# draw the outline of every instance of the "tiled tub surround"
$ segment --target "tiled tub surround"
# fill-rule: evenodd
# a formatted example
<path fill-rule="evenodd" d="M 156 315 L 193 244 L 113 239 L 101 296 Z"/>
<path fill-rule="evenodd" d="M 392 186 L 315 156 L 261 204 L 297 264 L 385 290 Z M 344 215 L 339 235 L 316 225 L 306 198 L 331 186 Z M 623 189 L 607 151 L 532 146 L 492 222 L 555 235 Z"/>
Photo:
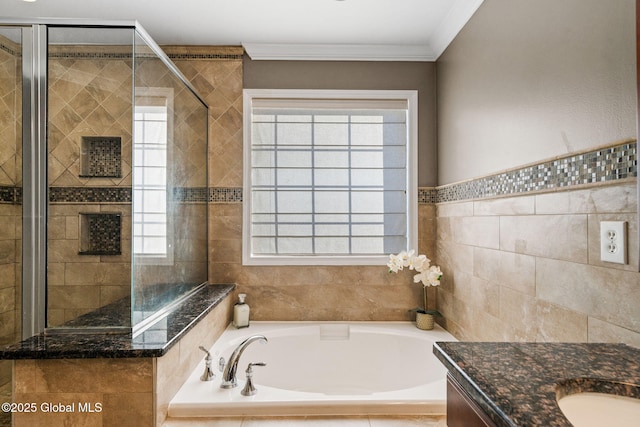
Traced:
<path fill-rule="evenodd" d="M 14 359 L 14 402 L 35 402 L 38 407 L 44 403 L 76 404 L 76 411 L 71 413 L 50 413 L 43 412 L 14 414 L 14 426 L 53 425 L 151 426 L 161 425 L 166 417 L 168 402 L 202 358 L 202 353 L 197 346 L 210 347 L 230 322 L 233 285 L 207 285 L 193 300 L 189 300 L 156 326 L 132 340 L 131 335 L 79 334 L 41 335 L 0 350 L 1 359 Z M 103 405 L 101 412 L 81 412 L 78 408 L 79 402 Z"/>
<path fill-rule="evenodd" d="M 580 392 L 602 392 L 640 398 L 640 349 L 620 344 L 570 343 L 503 343 L 439 342 L 434 347 L 434 352 L 455 379 L 480 406 L 498 426 L 572 426 L 557 406 L 556 398 Z"/>
<path fill-rule="evenodd" d="M 640 346 L 639 307 L 637 261 L 632 255 L 628 266 L 599 262 L 599 220 L 623 220 L 628 222 L 628 254 L 637 254 L 636 193 L 637 155 L 636 142 L 623 141 L 586 151 L 543 161 L 467 182 L 440 187 L 419 189 L 419 250 L 440 265 L 445 273 L 437 298 L 446 328 L 460 339 L 479 340 L 597 341 L 611 340 Z M 302 267 L 247 267 L 241 265 L 242 188 L 234 187 L 210 188 L 210 262 L 213 276 L 219 281 L 234 281 L 253 301 L 254 314 L 258 320 L 406 320 L 406 306 L 414 306 L 419 299 L 409 276 L 393 278 L 381 274 L 379 267 L 328 267 L 321 270 Z M 436 303 L 433 288 L 428 301 Z M 552 245 L 546 238 L 552 235 L 557 237 Z"/>
<path fill-rule="evenodd" d="M 460 340 L 507 341 L 620 342 L 640 347 L 640 279 L 636 256 L 638 249 L 636 211 L 636 183 L 634 178 L 572 190 L 504 198 L 456 202 L 438 205 L 437 251 L 439 264 L 446 273 L 438 293 L 438 308 L 443 314 L 447 329 Z M 612 264 L 600 261 L 599 221 L 628 221 L 629 265 Z"/>

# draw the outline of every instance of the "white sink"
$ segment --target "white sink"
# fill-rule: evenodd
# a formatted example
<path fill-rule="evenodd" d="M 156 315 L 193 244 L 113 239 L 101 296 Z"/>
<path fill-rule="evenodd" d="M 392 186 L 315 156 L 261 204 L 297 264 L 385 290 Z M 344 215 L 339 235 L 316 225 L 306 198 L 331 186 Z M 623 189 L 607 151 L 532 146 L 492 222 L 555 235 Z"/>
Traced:
<path fill-rule="evenodd" d="M 600 427 L 604 426 L 629 427 L 637 427 L 640 423 L 640 399 L 609 394 L 592 392 L 583 392 L 574 394 L 566 395 L 558 400 L 558 404 L 563 413 L 572 424 L 576 427 Z"/>

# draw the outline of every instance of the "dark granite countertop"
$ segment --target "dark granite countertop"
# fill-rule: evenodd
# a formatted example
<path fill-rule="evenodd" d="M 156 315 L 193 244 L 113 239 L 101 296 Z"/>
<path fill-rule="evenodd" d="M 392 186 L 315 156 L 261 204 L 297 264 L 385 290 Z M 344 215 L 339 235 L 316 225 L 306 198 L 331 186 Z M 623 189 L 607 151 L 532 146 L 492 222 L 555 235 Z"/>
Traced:
<path fill-rule="evenodd" d="M 640 350 L 623 344 L 574 343 L 498 343 L 476 342 L 439 342 L 434 345 L 434 354 L 446 366 L 450 373 L 498 426 L 572 426 L 562 413 L 556 401 L 557 397 L 584 391 L 603 392 L 640 398 Z"/>
<path fill-rule="evenodd" d="M 41 334 L 12 345 L 0 348 L 0 359 L 50 359 L 73 358 L 120 358 L 159 357 L 163 355 L 191 329 L 228 295 L 234 290 L 235 285 L 206 285 L 199 290 L 164 317 L 140 334 L 134 337 L 129 333 L 120 334 L 94 333 L 83 333 Z"/>

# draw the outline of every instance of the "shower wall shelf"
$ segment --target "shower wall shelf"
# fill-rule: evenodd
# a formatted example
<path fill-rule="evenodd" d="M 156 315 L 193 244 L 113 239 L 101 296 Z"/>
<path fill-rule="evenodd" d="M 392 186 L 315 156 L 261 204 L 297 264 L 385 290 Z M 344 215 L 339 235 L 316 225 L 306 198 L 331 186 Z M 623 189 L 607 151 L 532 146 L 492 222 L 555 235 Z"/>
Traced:
<path fill-rule="evenodd" d="M 121 230 L 122 214 L 118 212 L 112 213 L 80 213 L 80 255 L 121 255 Z"/>
<path fill-rule="evenodd" d="M 83 136 L 81 144 L 81 172 L 79 176 L 85 178 L 122 178 L 122 168 L 121 137 L 115 136 Z"/>

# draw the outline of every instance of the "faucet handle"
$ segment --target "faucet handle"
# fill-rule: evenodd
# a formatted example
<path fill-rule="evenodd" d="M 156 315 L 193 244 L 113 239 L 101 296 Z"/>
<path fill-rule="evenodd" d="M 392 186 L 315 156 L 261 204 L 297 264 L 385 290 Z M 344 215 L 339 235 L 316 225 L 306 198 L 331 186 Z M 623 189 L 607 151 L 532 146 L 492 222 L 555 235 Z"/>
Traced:
<path fill-rule="evenodd" d="M 246 396 L 252 396 L 256 394 L 257 390 L 253 384 L 252 378 L 253 374 L 252 367 L 255 366 L 266 366 L 266 363 L 262 362 L 255 363 L 249 363 L 245 372 L 246 374 L 246 382 L 245 386 L 241 392 L 241 395 Z"/>
<path fill-rule="evenodd" d="M 220 372 L 223 372 L 225 368 L 226 363 L 225 358 L 221 356 L 218 361 L 218 368 Z"/>
<path fill-rule="evenodd" d="M 246 371 L 244 372 L 248 373 L 252 373 L 252 366 L 266 366 L 266 363 L 262 362 L 258 362 L 254 363 L 249 363 Z"/>
<path fill-rule="evenodd" d="M 201 375 L 200 380 L 203 381 L 210 381 L 214 379 L 215 375 L 211 367 L 212 358 L 210 352 L 203 347 L 204 346 L 199 346 L 199 349 L 205 352 L 206 353 L 205 362 L 205 370 L 203 374 Z"/>
<path fill-rule="evenodd" d="M 209 351 L 205 348 L 203 346 L 199 346 L 199 349 L 205 352 L 206 354 L 206 359 L 211 360 L 211 355 Z"/>

